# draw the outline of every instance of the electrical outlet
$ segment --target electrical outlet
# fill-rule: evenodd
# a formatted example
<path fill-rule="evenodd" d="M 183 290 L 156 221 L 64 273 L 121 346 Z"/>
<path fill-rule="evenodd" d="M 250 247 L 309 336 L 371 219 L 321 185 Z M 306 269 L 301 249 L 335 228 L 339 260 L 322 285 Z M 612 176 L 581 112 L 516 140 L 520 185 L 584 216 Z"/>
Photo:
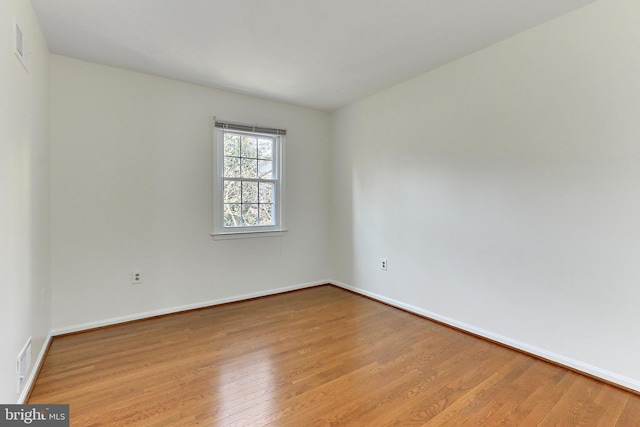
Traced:
<path fill-rule="evenodd" d="M 380 269 L 386 271 L 387 269 L 388 264 L 387 259 L 381 259 L 380 262 Z"/>
<path fill-rule="evenodd" d="M 133 272 L 132 273 L 132 284 L 138 284 L 142 283 L 142 272 L 140 271 L 135 271 Z"/>

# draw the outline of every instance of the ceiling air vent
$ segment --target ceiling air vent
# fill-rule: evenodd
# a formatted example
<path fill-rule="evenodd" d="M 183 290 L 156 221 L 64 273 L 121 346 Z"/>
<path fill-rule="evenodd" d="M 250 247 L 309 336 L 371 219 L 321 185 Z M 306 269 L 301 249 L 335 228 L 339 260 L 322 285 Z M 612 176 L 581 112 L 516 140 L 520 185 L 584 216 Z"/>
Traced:
<path fill-rule="evenodd" d="M 15 44 L 14 42 L 15 53 L 18 58 L 26 71 L 29 71 L 29 53 L 25 37 L 16 19 L 14 19 L 14 36 Z"/>

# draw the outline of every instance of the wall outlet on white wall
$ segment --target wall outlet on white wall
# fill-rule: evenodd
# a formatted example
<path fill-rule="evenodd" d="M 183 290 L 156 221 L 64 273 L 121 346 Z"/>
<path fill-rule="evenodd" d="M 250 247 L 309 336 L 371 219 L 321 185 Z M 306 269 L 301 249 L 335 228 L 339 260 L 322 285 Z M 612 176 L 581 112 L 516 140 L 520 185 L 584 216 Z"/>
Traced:
<path fill-rule="evenodd" d="M 387 259 L 381 259 L 380 262 L 380 269 L 386 272 L 388 265 Z"/>
<path fill-rule="evenodd" d="M 133 271 L 131 277 L 132 284 L 138 284 L 142 283 L 142 272 L 140 271 Z"/>

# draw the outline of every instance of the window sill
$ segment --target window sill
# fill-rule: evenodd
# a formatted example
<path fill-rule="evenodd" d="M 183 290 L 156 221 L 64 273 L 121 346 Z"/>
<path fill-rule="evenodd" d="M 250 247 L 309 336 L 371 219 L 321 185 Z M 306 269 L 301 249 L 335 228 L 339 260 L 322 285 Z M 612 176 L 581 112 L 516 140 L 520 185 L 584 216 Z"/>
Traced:
<path fill-rule="evenodd" d="M 244 239 L 247 238 L 272 237 L 281 237 L 289 230 L 283 229 L 281 230 L 259 231 L 247 231 L 231 232 L 211 233 L 211 236 L 216 240 Z"/>

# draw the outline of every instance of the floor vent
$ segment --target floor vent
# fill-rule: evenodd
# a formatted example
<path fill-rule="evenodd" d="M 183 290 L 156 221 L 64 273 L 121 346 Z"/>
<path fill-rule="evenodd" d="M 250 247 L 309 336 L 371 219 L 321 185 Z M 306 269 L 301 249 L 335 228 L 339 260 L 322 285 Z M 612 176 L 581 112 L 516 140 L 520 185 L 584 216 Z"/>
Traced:
<path fill-rule="evenodd" d="M 22 31 L 22 30 L 17 21 L 14 17 L 14 48 L 15 54 L 27 72 L 29 71 L 29 64 L 30 54 L 25 36 Z"/>
<path fill-rule="evenodd" d="M 32 346 L 31 342 L 32 342 L 31 336 L 19 354 L 17 360 L 17 393 L 20 393 L 22 386 L 31 365 Z"/>

